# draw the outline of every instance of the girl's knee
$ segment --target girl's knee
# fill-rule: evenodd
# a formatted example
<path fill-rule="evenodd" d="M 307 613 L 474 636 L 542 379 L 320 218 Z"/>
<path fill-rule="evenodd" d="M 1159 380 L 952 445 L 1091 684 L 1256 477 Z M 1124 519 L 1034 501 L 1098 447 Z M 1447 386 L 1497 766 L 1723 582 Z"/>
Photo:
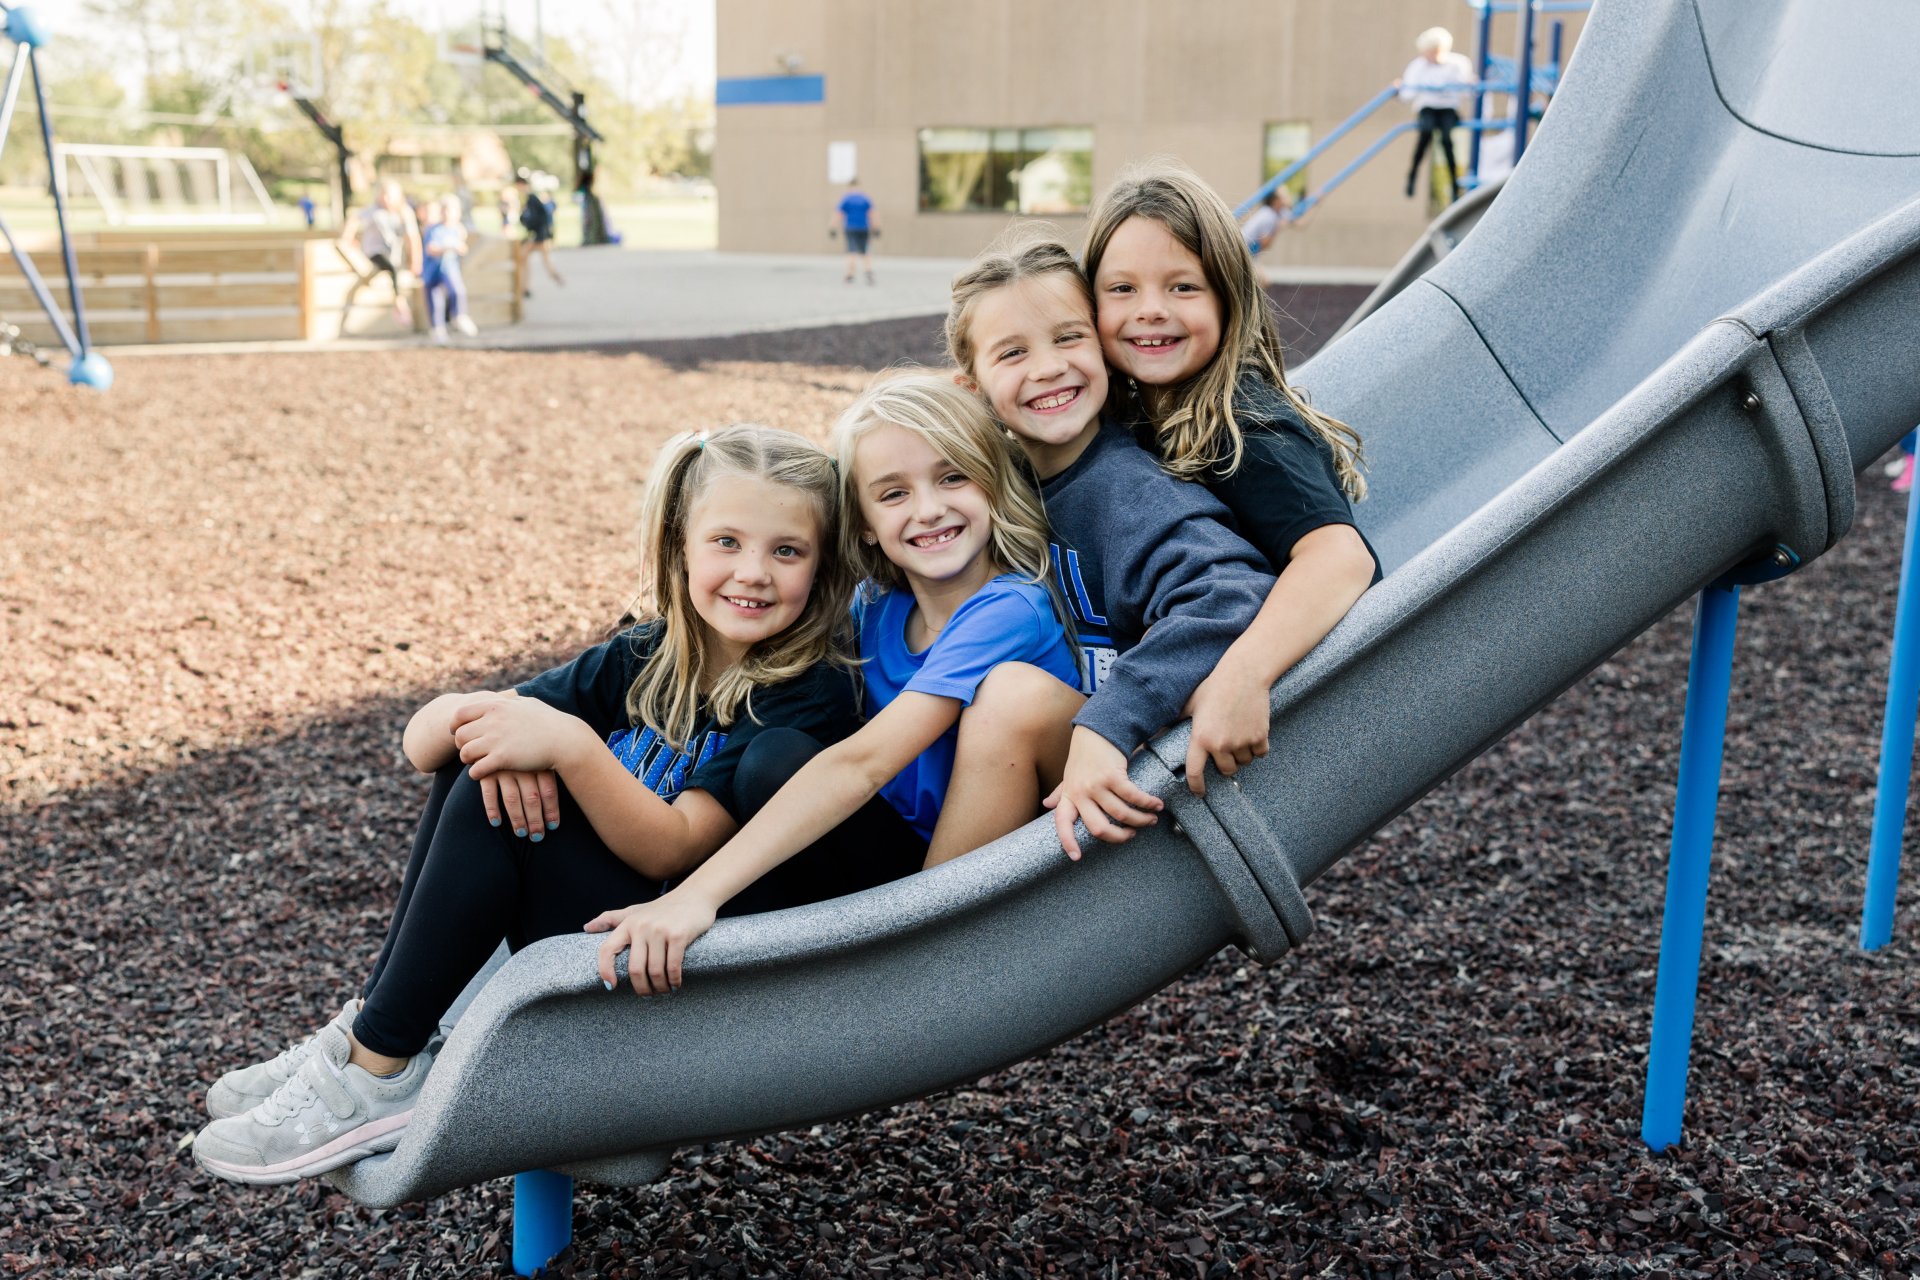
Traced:
<path fill-rule="evenodd" d="M 1006 662 L 995 667 L 977 689 L 972 703 L 961 715 L 963 729 L 971 722 L 977 725 L 984 721 L 1007 731 L 1021 731 L 1047 727 L 1072 718 L 1084 701 L 1082 693 L 1041 668 L 1022 662 Z"/>
<path fill-rule="evenodd" d="M 824 749 L 821 743 L 801 730 L 788 727 L 772 727 L 757 733 L 743 752 L 734 774 L 734 789 L 742 820 L 762 807 L 806 764 Z"/>

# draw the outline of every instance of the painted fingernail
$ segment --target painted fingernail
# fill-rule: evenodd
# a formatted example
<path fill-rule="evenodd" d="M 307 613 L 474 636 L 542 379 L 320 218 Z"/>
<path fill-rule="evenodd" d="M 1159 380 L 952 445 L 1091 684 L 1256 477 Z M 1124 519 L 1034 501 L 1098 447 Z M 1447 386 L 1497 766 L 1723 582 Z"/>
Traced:
<path fill-rule="evenodd" d="M 518 837 L 523 838 L 529 834 L 525 828 L 515 828 L 514 834 Z"/>
<path fill-rule="evenodd" d="M 610 992 L 614 989 L 614 984 L 611 980 L 602 979 L 604 989 Z"/>
<path fill-rule="evenodd" d="M 556 818 L 555 820 L 549 820 L 546 825 L 549 831 L 557 829 L 559 824 Z"/>
<path fill-rule="evenodd" d="M 540 831 L 533 831 L 529 838 L 531 842 L 537 843 L 542 841 L 544 837 L 544 832 Z"/>
<path fill-rule="evenodd" d="M 491 826 L 497 828 L 501 826 L 501 819 L 497 818 L 490 818 L 489 821 Z"/>

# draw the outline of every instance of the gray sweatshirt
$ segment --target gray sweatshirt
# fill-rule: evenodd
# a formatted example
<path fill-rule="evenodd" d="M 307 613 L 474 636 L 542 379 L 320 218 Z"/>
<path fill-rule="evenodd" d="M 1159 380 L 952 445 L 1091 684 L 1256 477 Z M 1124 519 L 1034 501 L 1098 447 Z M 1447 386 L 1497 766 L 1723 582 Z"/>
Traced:
<path fill-rule="evenodd" d="M 1156 731 L 1181 719 L 1186 701 L 1255 617 L 1276 581 L 1257 552 L 1232 531 L 1232 514 L 1202 485 L 1174 480 L 1121 428 L 1104 422 L 1095 440 L 1072 466 L 1041 484 L 1053 533 L 1053 567 L 1085 655 L 1084 690 L 1091 696 L 1075 720 L 1129 754 Z"/>

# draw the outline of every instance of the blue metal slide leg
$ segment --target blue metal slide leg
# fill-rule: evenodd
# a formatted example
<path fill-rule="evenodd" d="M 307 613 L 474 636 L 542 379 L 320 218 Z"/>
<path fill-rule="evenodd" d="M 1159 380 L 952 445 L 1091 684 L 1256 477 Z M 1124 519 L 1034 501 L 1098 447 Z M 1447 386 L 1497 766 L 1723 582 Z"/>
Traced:
<path fill-rule="evenodd" d="M 1920 535 L 1920 485 L 1910 491 L 1896 611 L 1875 808 L 1860 939 L 1862 948 L 1871 951 L 1885 946 L 1891 939 L 1915 740 L 1916 709 L 1920 706 L 1920 619 L 1915 616 L 1920 607 L 1920 556 L 1916 556 L 1916 540 Z"/>
<path fill-rule="evenodd" d="M 518 1173 L 514 1183 L 513 1238 L 513 1269 L 518 1276 L 534 1276 L 569 1245 L 572 1235 L 573 1179 L 566 1175 L 544 1170 Z"/>
<path fill-rule="evenodd" d="M 1738 611 L 1739 586 L 1714 583 L 1701 592 L 1696 615 L 1682 735 L 1679 772 L 1641 1135 L 1648 1147 L 1657 1152 L 1677 1142 L 1681 1134 L 1713 840 Z"/>

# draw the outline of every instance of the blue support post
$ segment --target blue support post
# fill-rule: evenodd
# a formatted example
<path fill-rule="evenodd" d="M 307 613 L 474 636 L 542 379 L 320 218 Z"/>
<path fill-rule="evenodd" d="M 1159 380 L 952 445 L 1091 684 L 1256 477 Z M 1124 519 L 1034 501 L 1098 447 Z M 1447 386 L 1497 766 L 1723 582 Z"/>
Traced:
<path fill-rule="evenodd" d="M 569 1176 L 545 1169 L 519 1173 L 514 1180 L 513 1237 L 513 1269 L 518 1276 L 534 1276 L 569 1245 L 572 1235 L 573 1179 Z"/>
<path fill-rule="evenodd" d="M 1516 57 L 1515 111 L 1513 161 L 1517 165 L 1524 153 L 1527 139 L 1532 91 L 1532 64 L 1535 8 L 1532 0 L 1522 0 L 1519 9 L 1519 42 Z"/>
<path fill-rule="evenodd" d="M 62 175 L 55 173 L 51 184 L 70 302 L 73 310 L 73 321 L 79 349 L 75 354 L 78 361 L 84 362 L 91 351 L 90 336 L 83 305 L 76 259 L 68 227 Z M 31 71 L 43 142 L 50 168 L 57 163 L 51 128 L 51 115 L 35 53 L 29 45 L 28 60 Z"/>
<path fill-rule="evenodd" d="M 1485 117 L 1486 89 L 1491 53 L 1490 47 L 1493 10 L 1491 3 L 1480 6 L 1477 22 L 1475 70 L 1476 82 L 1473 104 L 1473 119 L 1477 125 Z M 1472 132 L 1468 167 L 1472 185 L 1478 187 L 1483 132 L 1479 127 Z"/>
<path fill-rule="evenodd" d="M 1920 703 L 1920 620 L 1914 616 L 1920 605 L 1920 556 L 1916 556 L 1916 543 L 1920 538 L 1920 485 L 1909 492 L 1900 581 L 1898 592 L 1866 888 L 1859 941 L 1864 950 L 1878 950 L 1891 940 L 1915 740 L 1916 710 Z"/>
<path fill-rule="evenodd" d="M 1739 587 L 1723 579 L 1703 589 L 1697 607 L 1682 734 L 1679 771 L 1643 1115 L 1642 1140 L 1656 1153 L 1677 1142 L 1681 1134 L 1720 777 L 1738 611 Z"/>

